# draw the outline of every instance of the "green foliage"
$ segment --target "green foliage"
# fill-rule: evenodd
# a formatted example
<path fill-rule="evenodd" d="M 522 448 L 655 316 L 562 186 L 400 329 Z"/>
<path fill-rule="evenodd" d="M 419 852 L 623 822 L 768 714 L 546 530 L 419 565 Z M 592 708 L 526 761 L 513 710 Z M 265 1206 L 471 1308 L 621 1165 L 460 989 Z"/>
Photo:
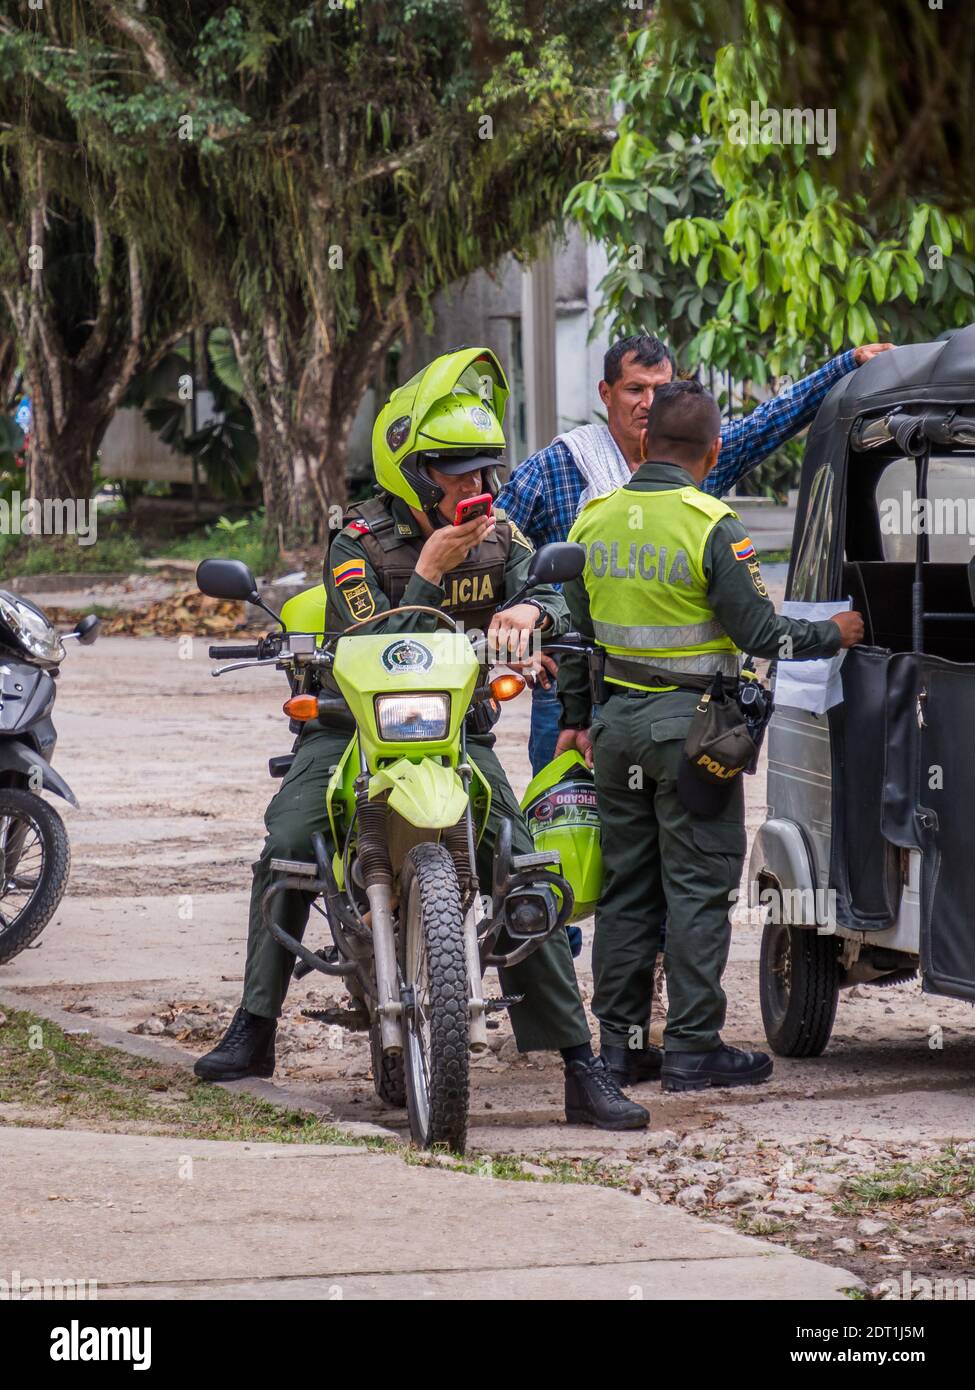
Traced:
<path fill-rule="evenodd" d="M 759 56 L 752 95 L 785 109 L 835 109 L 842 132 L 836 148 L 823 162 L 830 166 L 824 178 L 847 193 L 860 192 L 879 205 L 896 196 L 910 194 L 949 210 L 966 209 L 975 198 L 975 124 L 972 107 L 975 90 L 975 34 L 970 7 L 961 0 L 808 0 L 660 0 L 656 8 L 669 33 L 707 41 L 714 47 L 732 43 Z M 769 52 L 776 60 L 770 68 L 764 60 Z"/>
<path fill-rule="evenodd" d="M 205 558 L 215 556 L 242 560 L 256 574 L 266 574 L 274 568 L 278 560 L 277 548 L 267 535 L 263 508 L 233 521 L 222 515 L 216 523 L 165 547 L 158 552 L 160 556 L 197 562 Z"/>
<path fill-rule="evenodd" d="M 797 376 L 840 348 L 885 338 L 900 342 L 926 340 L 970 320 L 975 257 L 975 215 L 948 212 L 910 197 L 897 197 L 875 207 L 860 195 L 845 197 L 829 180 L 828 162 L 813 163 L 803 144 L 737 143 L 742 113 L 774 103 L 775 77 L 784 42 L 774 14 L 756 3 L 746 6 L 739 40 L 716 50 L 698 35 L 674 40 L 654 20 L 627 41 L 627 68 L 613 90 L 625 109 L 608 168 L 573 190 L 566 207 L 588 232 L 610 244 L 611 268 L 605 283 L 608 311 L 621 331 L 656 330 L 679 350 L 685 368 L 701 364 L 761 384 L 784 373 Z"/>
<path fill-rule="evenodd" d="M 167 261 L 200 301 L 204 318 L 227 327 L 262 450 L 262 476 L 276 525 L 296 454 L 310 460 L 311 489 L 290 510 L 292 529 L 339 481 L 344 427 L 396 335 L 411 336 L 417 320 L 430 327 L 433 298 L 444 286 L 515 251 L 527 255 L 559 214 L 566 191 L 593 166 L 604 140 L 606 70 L 627 15 L 616 0 L 421 0 L 394 7 L 376 0 L 339 6 L 320 0 L 255 0 L 216 9 L 200 0 L 105 4 L 82 0 L 70 6 L 47 5 L 16 30 L 0 22 L 0 73 L 12 93 L 0 140 L 42 152 L 50 184 L 77 187 L 80 174 L 104 182 L 113 219 L 138 239 L 146 254 Z"/>
<path fill-rule="evenodd" d="M 128 574 L 139 569 L 142 557 L 139 545 L 135 538 L 124 530 L 108 523 L 100 515 L 98 535 L 94 544 L 80 545 L 72 536 L 41 536 L 28 538 L 14 535 L 0 536 L 0 571 L 5 576 L 24 576 L 54 573 L 111 573 Z"/>
<path fill-rule="evenodd" d="M 215 417 L 195 430 L 187 428 L 187 404 L 173 395 L 173 379 L 190 374 L 190 342 L 187 338 L 132 382 L 124 403 L 141 408 L 147 424 L 172 450 L 199 461 L 205 470 L 207 485 L 214 496 L 238 501 L 253 493 L 257 483 L 258 448 L 251 412 L 242 397 L 242 379 L 228 331 L 218 328 L 207 334 L 206 347 L 211 366 L 210 388 L 214 398 Z"/>

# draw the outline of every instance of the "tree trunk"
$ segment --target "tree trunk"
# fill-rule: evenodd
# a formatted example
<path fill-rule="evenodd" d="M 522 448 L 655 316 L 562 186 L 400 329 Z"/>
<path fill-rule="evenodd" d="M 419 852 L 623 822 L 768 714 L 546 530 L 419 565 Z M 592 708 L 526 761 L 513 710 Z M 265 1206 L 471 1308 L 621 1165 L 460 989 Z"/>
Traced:
<path fill-rule="evenodd" d="M 55 394 L 42 364 L 36 362 L 27 370 L 33 417 L 27 473 L 29 495 L 38 499 L 52 498 L 84 500 L 90 497 L 93 489 L 95 456 L 114 412 L 114 406 L 107 409 L 97 395 L 93 395 L 91 381 L 71 371 L 69 364 L 62 363 L 61 379 Z"/>
<path fill-rule="evenodd" d="M 259 449 L 259 467 L 268 527 L 282 550 L 324 542 L 327 532 L 340 523 L 348 495 L 348 453 L 350 436 L 359 405 L 395 328 L 360 336 L 337 354 L 318 352 L 308 358 L 297 384 L 283 367 L 278 323 L 268 318 L 264 326 L 264 356 L 259 366 L 249 358 L 247 333 L 231 327 L 231 334 L 244 385 L 245 398 L 252 413 Z M 293 357 L 301 358 L 298 344 L 293 344 Z"/>

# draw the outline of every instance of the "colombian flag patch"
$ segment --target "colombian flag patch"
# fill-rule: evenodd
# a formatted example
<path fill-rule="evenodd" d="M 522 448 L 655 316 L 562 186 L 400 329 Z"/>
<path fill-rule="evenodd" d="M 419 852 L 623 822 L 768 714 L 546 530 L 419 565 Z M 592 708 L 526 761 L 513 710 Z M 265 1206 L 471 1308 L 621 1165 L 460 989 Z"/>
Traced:
<path fill-rule="evenodd" d="M 333 568 L 332 573 L 336 584 L 340 585 L 350 580 L 365 578 L 365 559 L 352 559 Z"/>
<path fill-rule="evenodd" d="M 735 559 L 740 561 L 754 558 L 755 554 L 755 548 L 749 537 L 747 537 L 738 542 L 731 543 L 731 549 Z"/>

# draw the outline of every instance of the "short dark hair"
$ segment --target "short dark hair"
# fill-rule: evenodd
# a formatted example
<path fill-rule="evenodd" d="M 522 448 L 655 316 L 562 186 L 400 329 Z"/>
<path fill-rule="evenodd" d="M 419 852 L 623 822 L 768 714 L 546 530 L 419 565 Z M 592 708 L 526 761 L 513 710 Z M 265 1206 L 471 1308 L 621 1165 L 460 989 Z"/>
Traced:
<path fill-rule="evenodd" d="M 631 354 L 635 356 L 637 364 L 647 367 L 655 366 L 665 361 L 669 361 L 672 371 L 676 375 L 676 362 L 672 352 L 660 339 L 650 334 L 643 333 L 620 339 L 611 345 L 604 357 L 603 378 L 610 386 L 621 378 L 624 359 Z"/>
<path fill-rule="evenodd" d="M 698 380 L 679 380 L 656 388 L 646 421 L 648 459 L 675 462 L 679 464 L 696 464 L 702 461 L 721 430 L 721 413 L 714 398 Z"/>

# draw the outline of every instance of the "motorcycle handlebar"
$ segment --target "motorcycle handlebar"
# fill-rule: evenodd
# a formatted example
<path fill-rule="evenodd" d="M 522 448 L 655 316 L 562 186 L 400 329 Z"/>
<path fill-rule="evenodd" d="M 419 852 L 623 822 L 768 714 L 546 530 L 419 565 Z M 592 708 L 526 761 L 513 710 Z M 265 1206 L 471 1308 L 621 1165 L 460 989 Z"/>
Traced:
<path fill-rule="evenodd" d="M 260 643 L 245 645 L 237 645 L 217 646 L 211 645 L 208 649 L 208 654 L 211 659 L 228 660 L 241 660 L 261 657 Z"/>

